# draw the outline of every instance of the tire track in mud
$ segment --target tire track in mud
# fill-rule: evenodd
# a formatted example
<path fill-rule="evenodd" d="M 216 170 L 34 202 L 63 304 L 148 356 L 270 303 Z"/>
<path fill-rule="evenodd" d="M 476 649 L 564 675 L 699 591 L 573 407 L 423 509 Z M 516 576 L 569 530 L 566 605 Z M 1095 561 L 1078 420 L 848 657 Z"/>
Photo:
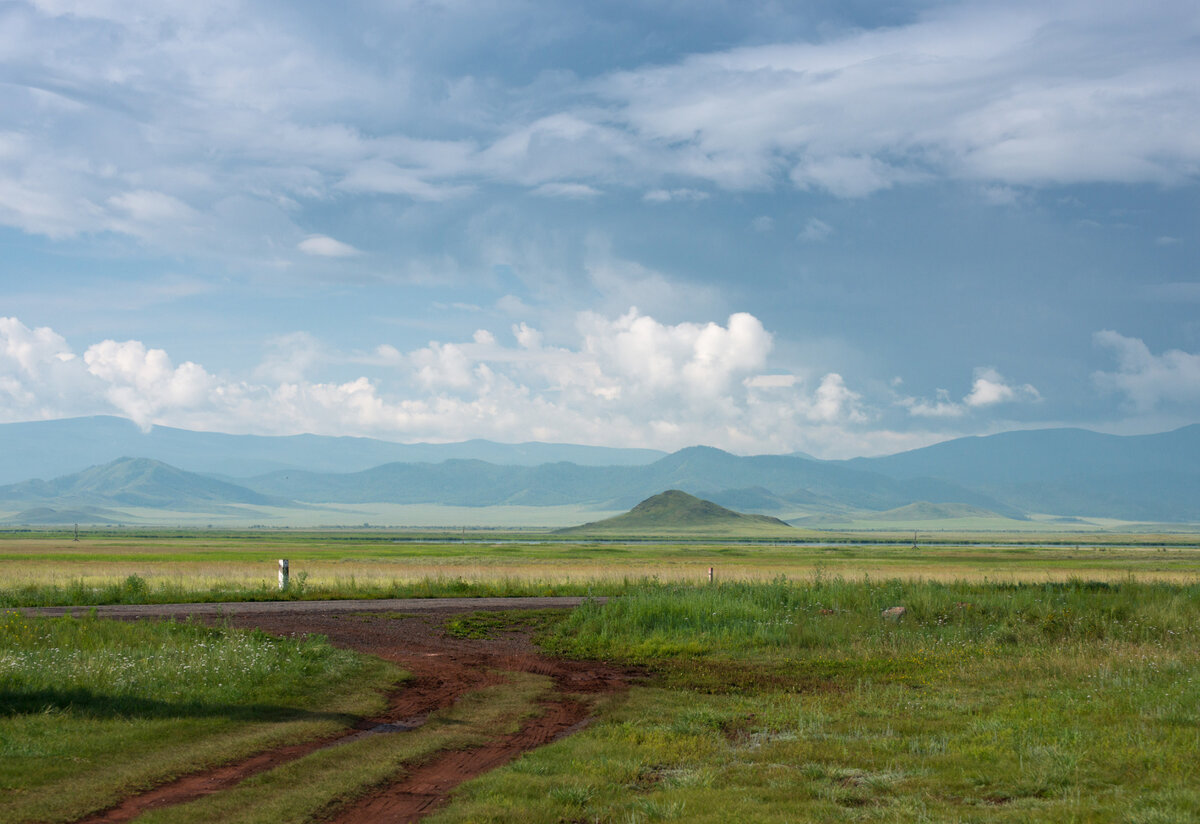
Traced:
<path fill-rule="evenodd" d="M 579 701 L 566 699 L 542 703 L 544 713 L 530 721 L 516 733 L 476 748 L 441 752 L 430 761 L 413 768 L 404 778 L 366 797 L 342 811 L 332 819 L 333 824 L 403 824 L 418 821 L 447 802 L 450 792 L 463 782 L 510 762 L 525 752 L 552 742 L 583 727 L 588 719 L 588 708 Z"/>
<path fill-rule="evenodd" d="M 127 798 L 111 808 L 80 820 L 77 824 L 117 824 L 133 820 L 148 810 L 177 805 L 231 788 L 250 777 L 323 749 L 373 734 L 400 734 L 421 725 L 432 712 L 452 705 L 462 694 L 503 681 L 503 671 L 523 672 L 552 677 L 557 695 L 541 703 L 544 713 L 526 722 L 519 731 L 471 749 L 443 752 L 334 814 L 338 824 L 416 821 L 444 803 L 453 788 L 528 751 L 581 729 L 589 721 L 590 706 L 573 695 L 614 693 L 628 686 L 630 672 L 601 663 L 556 660 L 539 654 L 523 633 L 509 633 L 497 640 L 478 641 L 449 638 L 440 629 L 448 616 L 476 610 L 476 605 L 455 605 L 416 614 L 367 611 L 347 613 L 343 610 L 212 615 L 194 616 L 201 620 L 226 622 L 241 628 L 253 628 L 280 635 L 323 634 L 334 645 L 381 657 L 407 670 L 412 677 L 389 696 L 387 711 L 337 735 L 260 752 L 239 761 L 192 773 Z"/>

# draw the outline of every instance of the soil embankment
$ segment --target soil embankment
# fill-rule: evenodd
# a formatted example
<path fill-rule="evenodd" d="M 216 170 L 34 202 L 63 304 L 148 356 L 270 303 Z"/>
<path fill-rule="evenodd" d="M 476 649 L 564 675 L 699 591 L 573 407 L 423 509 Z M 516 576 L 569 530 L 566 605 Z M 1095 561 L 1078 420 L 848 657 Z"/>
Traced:
<path fill-rule="evenodd" d="M 108 811 L 86 819 L 80 824 L 114 824 L 132 820 L 147 810 L 179 804 L 232 787 L 247 778 L 316 751 L 367 734 L 400 734 L 420 726 L 431 713 L 453 704 L 462 694 L 501 681 L 505 671 L 532 673 L 552 678 L 556 693 L 543 704 L 544 713 L 525 722 L 517 733 L 498 736 L 479 748 L 443 752 L 340 810 L 333 820 L 342 824 L 416 821 L 445 802 L 451 790 L 464 781 L 511 761 L 522 753 L 573 732 L 588 723 L 590 704 L 579 697 L 618 691 L 627 687 L 629 672 L 600 663 L 557 660 L 540 654 L 524 632 L 506 632 L 491 640 L 456 639 L 444 634 L 445 622 L 454 615 L 481 610 L 527 609 L 572 606 L 581 599 L 427 599 L 418 601 L 326 602 L 282 602 L 278 604 L 238 604 L 100 608 L 97 613 L 105 617 L 192 617 L 281 635 L 322 634 L 333 644 L 390 660 L 410 672 L 413 678 L 389 697 L 389 709 L 380 717 L 363 720 L 356 728 L 336 737 L 259 753 L 242 761 L 191 774 L 129 798 Z"/>

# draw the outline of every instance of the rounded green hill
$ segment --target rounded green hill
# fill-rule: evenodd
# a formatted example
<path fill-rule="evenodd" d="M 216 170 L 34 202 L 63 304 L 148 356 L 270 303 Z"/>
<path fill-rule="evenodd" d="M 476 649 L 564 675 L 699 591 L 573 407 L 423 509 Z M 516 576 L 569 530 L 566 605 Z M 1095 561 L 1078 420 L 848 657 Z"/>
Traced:
<path fill-rule="evenodd" d="M 796 529 L 780 519 L 768 516 L 736 512 L 679 490 L 668 490 L 642 501 L 627 513 L 607 519 L 561 530 L 559 534 L 642 536 L 694 536 L 795 537 Z"/>

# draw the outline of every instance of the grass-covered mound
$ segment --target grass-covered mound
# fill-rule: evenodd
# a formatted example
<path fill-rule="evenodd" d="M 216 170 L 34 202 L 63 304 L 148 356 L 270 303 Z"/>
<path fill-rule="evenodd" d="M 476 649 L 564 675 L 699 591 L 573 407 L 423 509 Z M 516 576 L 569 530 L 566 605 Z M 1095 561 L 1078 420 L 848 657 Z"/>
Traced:
<path fill-rule="evenodd" d="M 560 534 L 635 536 L 731 536 L 764 537 L 777 535 L 795 537 L 795 529 L 783 521 L 774 517 L 736 512 L 678 490 L 669 490 L 644 500 L 627 513 L 611 518 L 557 531 Z"/>
<path fill-rule="evenodd" d="M 803 583 L 731 584 L 695 587 L 650 586 L 604 604 L 585 604 L 551 632 L 546 644 L 561 653 L 638 663 L 652 675 L 590 728 L 470 784 L 436 822 L 521 820 L 524 824 L 564 821 L 813 822 L 1191 822 L 1200 820 L 1200 786 L 1195 779 L 1196 732 L 1200 721 L 1200 585 L 1066 583 L 1042 585 L 902 583 L 825 579 Z M 900 620 L 886 620 L 880 612 L 895 605 L 907 607 Z M 496 810 L 521 810 L 520 816 L 487 815 Z"/>

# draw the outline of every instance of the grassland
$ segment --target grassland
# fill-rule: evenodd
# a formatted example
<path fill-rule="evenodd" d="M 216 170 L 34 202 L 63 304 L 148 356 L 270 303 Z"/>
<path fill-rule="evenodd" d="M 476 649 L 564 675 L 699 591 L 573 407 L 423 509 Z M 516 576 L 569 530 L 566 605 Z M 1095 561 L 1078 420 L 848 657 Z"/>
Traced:
<path fill-rule="evenodd" d="M 1134 582 L 1024 585 L 882 581 L 874 583 L 822 578 L 799 585 L 787 583 L 644 587 L 604 606 L 587 604 L 548 634 L 543 643 L 558 653 L 636 663 L 651 672 L 648 682 L 609 704 L 598 724 L 462 787 L 455 803 L 432 820 L 439 822 L 681 821 L 930 822 L 1121 822 L 1165 824 L 1200 821 L 1200 784 L 1195 777 L 1195 757 L 1200 748 L 1200 586 Z M 908 610 L 899 621 L 884 620 L 880 611 L 901 604 Z"/>
<path fill-rule="evenodd" d="M 0 822 L 68 822 L 108 806 L 126 795 L 195 769 L 270 748 L 331 735 L 382 708 L 382 691 L 401 680 L 404 674 L 385 662 L 334 649 L 318 639 L 286 640 L 253 633 L 182 623 L 149 622 L 125 623 L 95 619 L 31 619 L 11 612 L 0 613 Z"/>
<path fill-rule="evenodd" d="M 590 602 L 560 622 L 554 614 L 460 616 L 446 628 L 457 637 L 487 639 L 530 624 L 555 654 L 636 664 L 648 677 L 622 697 L 605 699 L 594 725 L 464 786 L 439 821 L 599 821 L 1127 822 L 1157 824 L 1200 820 L 1200 791 L 1193 765 L 1200 741 L 1200 549 L 1185 536 L 1027 536 L 942 535 L 913 549 L 910 535 L 885 536 L 879 544 L 793 546 L 722 541 L 573 543 L 525 534 L 475 533 L 475 544 L 381 532 L 187 531 L 133 533 L 0 535 L 0 605 L 469 594 L 622 594 L 604 606 Z M 379 686 L 398 676 L 315 642 L 280 641 L 187 625 L 121 625 L 97 620 L 32 622 L 9 615 L 0 638 L 0 821 L 67 821 L 126 792 L 197 765 L 335 728 L 377 699 Z M 471 745 L 537 711 L 548 684 L 518 677 L 472 696 L 419 730 L 318 752 L 205 799 L 154 814 L 147 821 L 298 821 L 325 818 L 343 800 L 439 750 Z M 275 663 L 240 675 L 227 663 L 233 649 Z M 281 597 L 273 580 L 277 557 L 291 559 L 293 588 Z M 908 610 L 898 622 L 883 620 L 880 610 L 901 604 Z M 193 680 L 183 663 L 197 659 L 207 676 Z"/>
<path fill-rule="evenodd" d="M 337 747 L 320 750 L 298 760 L 249 779 L 229 791 L 218 793 L 179 806 L 153 811 L 137 819 L 144 824 L 208 824 L 217 820 L 229 824 L 267 824 L 321 821 L 349 801 L 440 752 L 480 746 L 499 734 L 515 732 L 523 719 L 541 713 L 538 701 L 551 692 L 552 683 L 549 677 L 519 673 L 506 673 L 506 683 L 469 692 L 452 707 L 435 713 L 418 730 L 402 734 L 368 736 Z"/>
<path fill-rule="evenodd" d="M 780 576 L 803 580 L 815 575 L 932 580 L 1048 581 L 1075 578 L 1106 581 L 1127 579 L 1187 582 L 1200 577 L 1200 548 L 1190 536 L 1042 535 L 1032 544 L 1027 538 L 992 534 L 922 536 L 916 550 L 909 535 L 822 536 L 828 542 L 802 546 L 708 540 L 665 542 L 566 542 L 550 536 L 496 532 L 468 533 L 466 543 L 441 535 L 402 535 L 391 532 L 202 531 L 111 531 L 87 533 L 76 543 L 70 533 L 0 533 L 0 607 L 15 606 L 301 598 L 394 597 L 448 595 L 489 595 L 616 594 L 641 581 L 686 582 L 704 581 L 711 566 L 718 580 L 768 581 Z M 281 596 L 275 582 L 277 558 L 291 560 L 292 588 Z M 879 543 L 867 546 L 843 543 L 856 538 Z"/>

